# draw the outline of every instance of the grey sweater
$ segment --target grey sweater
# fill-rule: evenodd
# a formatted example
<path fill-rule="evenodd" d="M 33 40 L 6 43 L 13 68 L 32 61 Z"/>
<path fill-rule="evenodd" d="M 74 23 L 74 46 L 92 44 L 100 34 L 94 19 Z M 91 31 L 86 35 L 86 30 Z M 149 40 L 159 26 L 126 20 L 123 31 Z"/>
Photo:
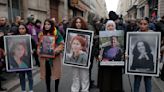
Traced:
<path fill-rule="evenodd" d="M 76 57 L 72 56 L 71 57 L 67 57 L 68 61 L 69 62 L 74 64 L 83 65 L 87 65 L 87 59 L 88 57 L 86 53 L 81 53 L 80 55 Z"/>

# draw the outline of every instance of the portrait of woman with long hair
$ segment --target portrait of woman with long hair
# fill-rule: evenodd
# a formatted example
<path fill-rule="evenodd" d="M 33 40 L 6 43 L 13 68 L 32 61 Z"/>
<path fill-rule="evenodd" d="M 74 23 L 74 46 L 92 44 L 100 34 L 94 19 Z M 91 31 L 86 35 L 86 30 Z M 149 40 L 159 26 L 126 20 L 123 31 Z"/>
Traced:
<path fill-rule="evenodd" d="M 138 41 L 135 45 L 135 46 L 132 53 L 133 53 L 133 62 L 131 68 L 133 70 L 141 69 L 145 69 L 151 71 L 155 70 L 154 69 L 153 56 L 151 53 L 151 50 L 149 44 L 145 41 Z"/>

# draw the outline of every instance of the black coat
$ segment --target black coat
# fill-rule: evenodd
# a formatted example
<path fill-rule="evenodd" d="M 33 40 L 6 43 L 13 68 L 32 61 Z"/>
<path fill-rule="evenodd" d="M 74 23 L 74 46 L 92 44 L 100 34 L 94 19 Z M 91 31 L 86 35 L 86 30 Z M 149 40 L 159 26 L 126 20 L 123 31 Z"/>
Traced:
<path fill-rule="evenodd" d="M 2 26 L 1 24 L 0 28 L 0 32 L 3 32 L 5 36 L 6 35 L 8 34 L 6 33 L 8 33 L 10 29 L 9 25 L 6 25 Z M 4 39 L 3 38 L 4 36 L 1 36 L 0 39 L 0 48 L 4 49 L 4 40 L 3 42 Z"/>
<path fill-rule="evenodd" d="M 160 20 L 162 21 L 159 21 L 156 25 L 156 31 L 157 31 L 161 32 L 161 36 L 164 37 L 164 21 Z"/>
<path fill-rule="evenodd" d="M 149 58 L 149 60 L 146 60 L 146 58 L 138 59 L 138 56 L 134 55 L 133 62 L 131 68 L 132 70 L 139 69 L 146 69 L 153 70 L 154 69 L 153 56 L 152 54 L 147 54 L 147 55 Z"/>
<path fill-rule="evenodd" d="M 122 68 L 124 67 L 120 66 L 99 66 L 98 77 L 98 87 L 100 88 L 100 92 L 121 92 L 123 91 L 122 84 Z M 114 56 L 111 60 L 117 61 L 121 61 L 121 51 L 119 48 L 118 51 L 115 57 Z M 104 48 L 103 57 L 103 58 L 105 57 L 106 59 L 106 55 L 104 53 L 106 53 L 111 47 L 109 46 Z"/>
<path fill-rule="evenodd" d="M 161 71 L 161 80 L 163 80 L 164 82 L 164 63 Z"/>
<path fill-rule="evenodd" d="M 14 34 L 18 34 L 19 29 L 18 31 L 19 28 L 19 25 L 18 25 L 14 23 L 11 25 L 11 27 L 10 32 Z"/>
<path fill-rule="evenodd" d="M 1 24 L 0 28 L 0 32 L 3 32 L 6 36 L 7 34 L 7 32 L 8 34 L 10 30 L 10 26 L 8 25 L 4 25 L 2 26 Z"/>
<path fill-rule="evenodd" d="M 99 66 L 98 75 L 98 86 L 100 90 L 100 92 L 121 92 L 123 91 L 122 80 L 122 68 L 124 67 L 118 66 Z"/>

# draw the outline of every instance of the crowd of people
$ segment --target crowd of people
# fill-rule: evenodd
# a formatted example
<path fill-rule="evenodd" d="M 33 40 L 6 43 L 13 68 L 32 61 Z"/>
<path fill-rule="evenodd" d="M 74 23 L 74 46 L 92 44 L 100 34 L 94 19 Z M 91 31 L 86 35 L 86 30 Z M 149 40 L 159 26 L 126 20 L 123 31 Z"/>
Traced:
<path fill-rule="evenodd" d="M 109 14 L 109 19 L 101 19 L 95 16 L 93 17 L 89 16 L 88 22 L 83 18 L 78 16 L 73 18 L 71 22 L 64 18 L 60 24 L 53 18 L 46 19 L 43 24 L 40 19 L 35 19 L 33 15 L 29 16 L 26 23 L 24 21 L 20 16 L 16 16 L 15 22 L 9 25 L 6 17 L 0 17 L 0 73 L 4 72 L 5 72 L 5 61 L 4 56 L 5 58 L 4 42 L 3 37 L 9 35 L 31 35 L 32 39 L 32 53 L 34 58 L 36 62 L 36 66 L 40 67 L 40 79 L 45 80 L 47 92 L 51 92 L 51 77 L 55 82 L 55 92 L 58 92 L 58 87 L 60 82 L 61 74 L 61 67 L 63 55 L 62 53 L 64 49 L 64 42 L 66 35 L 66 29 L 69 28 L 88 30 L 94 31 L 94 36 L 89 69 L 85 69 L 81 68 L 73 67 L 73 82 L 71 88 L 70 87 L 71 92 L 89 92 L 89 89 L 93 87 L 98 87 L 100 90 L 100 92 L 124 92 L 123 87 L 122 80 L 123 71 L 122 73 L 124 67 L 120 66 L 99 66 L 98 73 L 98 85 L 94 85 L 94 82 L 91 77 L 91 73 L 94 61 L 100 61 L 104 58 L 111 60 L 119 60 L 121 56 L 116 54 L 114 55 L 110 55 L 109 56 L 110 52 L 103 52 L 102 57 L 99 57 L 99 53 L 101 50 L 99 47 L 99 31 L 111 31 L 124 30 L 125 34 L 125 39 L 124 44 L 126 44 L 126 32 L 151 32 L 152 30 L 155 32 L 161 32 L 161 47 L 164 47 L 164 15 L 160 21 L 154 20 L 150 18 L 145 18 L 137 20 L 128 20 L 124 21 L 122 17 L 120 17 L 114 12 L 110 10 Z M 55 44 L 56 46 L 54 50 L 55 58 L 50 58 L 40 57 L 40 48 L 39 50 L 40 39 L 44 36 L 54 36 Z M 71 47 L 73 50 L 73 54 L 71 58 L 69 58 L 75 62 L 78 61 L 75 57 L 81 57 L 84 61 L 87 57 L 84 52 L 82 48 L 84 47 L 85 43 L 84 37 L 79 35 L 75 36 L 71 42 Z M 29 83 L 29 92 L 33 92 L 33 83 L 32 70 L 23 71 L 19 72 L 18 71 L 20 80 L 21 88 L 22 92 L 26 92 L 26 79 L 25 75 L 27 74 Z M 139 92 L 140 83 L 142 76 L 134 75 L 134 81 L 133 92 Z M 151 76 L 143 76 L 145 80 L 145 86 L 146 92 L 152 92 Z M 113 49 L 118 51 L 116 52 L 120 52 L 120 49 L 116 47 L 117 37 L 113 36 L 111 39 L 112 45 L 104 48 L 108 50 Z M 139 53 L 147 48 L 145 42 L 138 42 L 136 46 L 142 45 L 140 49 L 136 47 Z M 5 80 L 4 75 L 0 74 L 0 91 L 8 90 L 5 88 L 3 88 L 1 82 Z M 12 49 L 15 53 L 20 50 L 22 51 L 24 46 L 18 46 Z M 163 81 L 164 79 L 164 66 L 161 71 L 161 75 L 160 76 Z M 150 58 L 151 54 L 143 56 Z M 135 69 L 135 68 L 140 66 L 132 66 L 131 68 Z M 20 67 L 23 67 L 27 64 L 21 64 Z M 161 56 L 163 56 L 163 50 L 161 50 Z M 143 62 L 146 59 L 142 59 Z M 151 69 L 154 66 L 150 66 Z M 25 53 L 25 52 L 21 54 L 23 55 Z M 164 62 L 162 60 L 161 58 L 161 62 Z"/>

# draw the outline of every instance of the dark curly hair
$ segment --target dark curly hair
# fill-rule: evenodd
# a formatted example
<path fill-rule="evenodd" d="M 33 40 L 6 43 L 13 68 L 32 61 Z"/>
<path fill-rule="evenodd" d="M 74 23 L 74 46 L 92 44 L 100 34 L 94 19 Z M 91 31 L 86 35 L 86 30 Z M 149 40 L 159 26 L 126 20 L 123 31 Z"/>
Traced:
<path fill-rule="evenodd" d="M 86 21 L 82 18 L 82 17 L 78 16 L 74 18 L 71 24 L 71 28 L 77 28 L 76 25 L 76 20 L 79 19 L 81 20 L 81 25 L 82 23 L 81 28 L 81 29 L 86 30 L 88 29 Z"/>
<path fill-rule="evenodd" d="M 139 41 L 137 42 L 136 42 L 135 46 L 132 53 L 133 53 L 133 55 L 137 57 L 141 54 L 140 53 L 137 48 L 137 44 L 140 42 L 144 42 L 143 43 L 145 47 L 146 51 L 148 54 L 152 52 L 151 51 L 149 44 L 145 41 Z"/>

